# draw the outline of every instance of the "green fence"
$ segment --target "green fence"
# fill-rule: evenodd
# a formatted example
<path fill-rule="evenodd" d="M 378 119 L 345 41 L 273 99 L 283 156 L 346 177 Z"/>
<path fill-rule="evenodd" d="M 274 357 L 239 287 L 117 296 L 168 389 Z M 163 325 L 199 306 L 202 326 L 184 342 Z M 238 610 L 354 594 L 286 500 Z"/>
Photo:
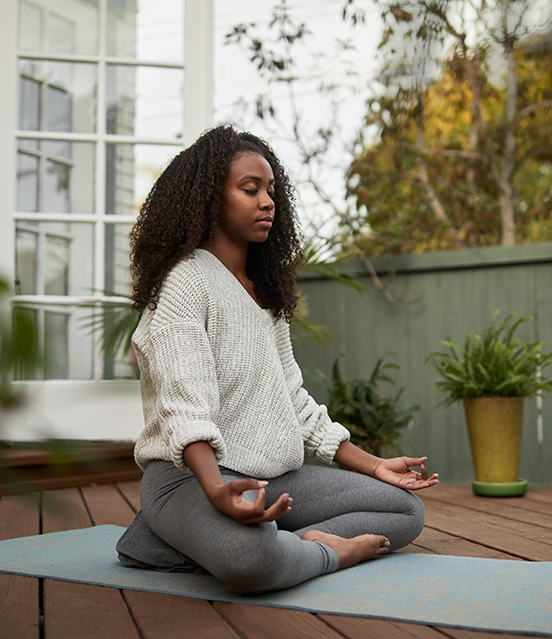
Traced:
<path fill-rule="evenodd" d="M 401 446 L 403 455 L 428 455 L 430 471 L 440 473 L 442 481 L 466 483 L 474 478 L 462 405 L 455 404 L 445 412 L 436 406 L 438 399 L 432 388 L 437 378 L 433 368 L 423 364 L 430 350 L 437 350 L 447 334 L 457 343 L 472 329 L 480 330 L 498 308 L 502 319 L 509 313 L 534 316 L 535 321 L 521 326 L 517 333 L 522 340 L 543 340 L 552 350 L 552 243 L 507 248 L 498 247 L 427 254 L 376 258 L 372 262 L 380 278 L 387 281 L 387 296 L 377 290 L 362 263 L 348 262 L 339 267 L 346 271 L 354 272 L 371 293 L 360 293 L 341 284 L 306 274 L 300 281 L 299 288 L 307 297 L 311 321 L 328 323 L 330 334 L 325 349 L 310 339 L 295 340 L 295 354 L 305 376 L 305 385 L 318 401 L 325 402 L 325 393 L 308 374 L 317 368 L 328 374 L 337 355 L 341 352 L 348 354 L 341 359 L 342 372 L 348 378 L 368 376 L 378 358 L 390 351 L 397 355 L 391 359 L 402 367 L 396 372 L 397 386 L 407 385 L 402 399 L 405 405 L 421 404 L 412 425 L 403 431 Z M 552 396 L 544 396 L 542 415 L 542 438 L 539 434 L 536 399 L 526 399 L 520 476 L 535 484 L 552 485 Z"/>

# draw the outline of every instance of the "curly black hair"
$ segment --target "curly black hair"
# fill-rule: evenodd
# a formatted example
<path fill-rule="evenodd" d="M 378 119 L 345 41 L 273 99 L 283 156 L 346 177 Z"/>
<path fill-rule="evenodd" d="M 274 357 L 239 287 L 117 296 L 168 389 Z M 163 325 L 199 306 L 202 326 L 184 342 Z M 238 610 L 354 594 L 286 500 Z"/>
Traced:
<path fill-rule="evenodd" d="M 231 163 L 238 153 L 256 152 L 268 161 L 275 176 L 274 197 L 276 215 L 267 240 L 262 243 L 249 243 L 246 273 L 253 283 L 256 296 L 263 307 L 271 310 L 275 317 L 291 320 L 296 303 L 296 270 L 302 259 L 301 243 L 297 228 L 294 191 L 281 164 L 268 144 L 251 133 L 237 131 L 231 126 L 220 126 L 207 131 L 191 146 L 177 155 L 159 177 L 146 199 L 130 235 L 131 247 L 131 271 L 135 282 L 132 293 L 133 307 L 141 313 L 147 306 L 155 308 L 160 288 L 165 277 L 175 264 L 209 241 L 218 223 L 223 185 Z"/>

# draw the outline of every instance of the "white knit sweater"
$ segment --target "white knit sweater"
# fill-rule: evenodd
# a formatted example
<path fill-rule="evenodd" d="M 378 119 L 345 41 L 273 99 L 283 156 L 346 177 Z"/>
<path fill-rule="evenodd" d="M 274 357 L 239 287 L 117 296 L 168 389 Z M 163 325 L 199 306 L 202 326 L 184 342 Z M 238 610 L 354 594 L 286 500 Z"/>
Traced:
<path fill-rule="evenodd" d="M 259 307 L 239 282 L 214 255 L 199 248 L 193 256 L 177 264 L 164 280 L 155 311 L 146 309 L 132 339 L 141 373 L 141 385 L 145 427 L 137 441 L 135 455 L 138 465 L 143 469 L 152 458 L 172 461 L 185 472 L 190 472 L 183 462 L 182 452 L 192 442 L 206 441 L 213 447 L 218 464 L 253 477 L 270 478 L 301 467 L 305 456 L 330 464 L 339 445 L 350 437 L 345 427 L 330 421 L 325 407 L 317 405 L 302 387 L 302 375 L 293 355 L 288 324 Z"/>

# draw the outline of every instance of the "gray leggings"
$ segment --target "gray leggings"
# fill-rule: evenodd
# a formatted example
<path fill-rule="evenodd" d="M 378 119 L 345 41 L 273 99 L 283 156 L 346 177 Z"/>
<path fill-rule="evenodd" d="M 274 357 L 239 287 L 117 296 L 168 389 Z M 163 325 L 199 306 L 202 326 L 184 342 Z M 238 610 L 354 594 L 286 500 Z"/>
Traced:
<path fill-rule="evenodd" d="M 143 516 L 148 525 L 157 536 L 207 570 L 233 590 L 240 593 L 258 593 L 286 588 L 338 569 L 337 553 L 323 543 L 302 540 L 301 536 L 309 530 L 318 530 L 348 538 L 367 533 L 385 535 L 391 542 L 390 550 L 395 550 L 408 544 L 420 534 L 424 524 L 424 508 L 422 502 L 413 494 L 364 475 L 336 469 L 305 465 L 299 469 L 269 480 L 266 489 L 266 505 L 267 509 L 283 493 L 289 493 L 293 499 L 292 510 L 275 522 L 244 525 L 221 513 L 211 506 L 194 476 L 183 473 L 170 462 L 152 461 L 147 466 L 141 483 L 141 501 Z M 220 469 L 225 483 L 246 477 L 228 469 Z M 250 501 L 255 500 L 258 491 L 249 491 L 243 496 Z"/>

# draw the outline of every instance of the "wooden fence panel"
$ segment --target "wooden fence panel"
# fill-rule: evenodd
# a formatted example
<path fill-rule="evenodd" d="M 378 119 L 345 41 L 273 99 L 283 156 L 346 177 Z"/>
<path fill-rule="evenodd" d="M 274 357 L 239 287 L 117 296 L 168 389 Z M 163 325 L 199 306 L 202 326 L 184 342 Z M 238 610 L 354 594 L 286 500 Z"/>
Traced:
<path fill-rule="evenodd" d="M 521 326 L 517 334 L 523 340 L 548 342 L 548 350 L 552 349 L 552 243 L 508 248 L 498 247 L 421 255 L 378 258 L 372 261 L 383 279 L 395 268 L 388 290 L 398 299 L 394 303 L 376 289 L 360 264 L 351 262 L 339 267 L 357 273 L 359 278 L 372 292 L 363 294 L 335 282 L 305 275 L 299 283 L 299 290 L 307 296 L 311 321 L 328 323 L 330 334 L 325 349 L 309 339 L 295 340 L 296 357 L 304 372 L 306 386 L 318 401 L 326 402 L 326 393 L 308 373 L 317 368 L 329 376 L 334 360 L 341 351 L 348 354 L 340 359 L 341 372 L 348 378 L 369 375 L 378 358 L 390 351 L 397 355 L 390 359 L 402 367 L 396 373 L 397 388 L 407 385 L 401 401 L 406 405 L 421 404 L 421 410 L 416 413 L 413 426 L 404 431 L 400 446 L 404 454 L 429 455 L 431 471 L 439 472 L 443 480 L 449 482 L 470 482 L 474 477 L 462 405 L 454 405 L 445 413 L 442 408 L 435 408 L 439 398 L 432 390 L 437 378 L 432 366 L 423 364 L 430 350 L 438 350 L 447 333 L 454 342 L 462 342 L 466 334 L 474 328 L 479 332 L 498 308 L 502 319 L 511 314 L 535 316 L 535 321 Z M 552 397 L 544 397 L 543 441 L 539 442 L 537 435 L 537 411 L 535 398 L 525 401 L 525 418 L 520 475 L 535 484 L 552 485 Z M 385 391 L 397 392 L 391 387 Z"/>

